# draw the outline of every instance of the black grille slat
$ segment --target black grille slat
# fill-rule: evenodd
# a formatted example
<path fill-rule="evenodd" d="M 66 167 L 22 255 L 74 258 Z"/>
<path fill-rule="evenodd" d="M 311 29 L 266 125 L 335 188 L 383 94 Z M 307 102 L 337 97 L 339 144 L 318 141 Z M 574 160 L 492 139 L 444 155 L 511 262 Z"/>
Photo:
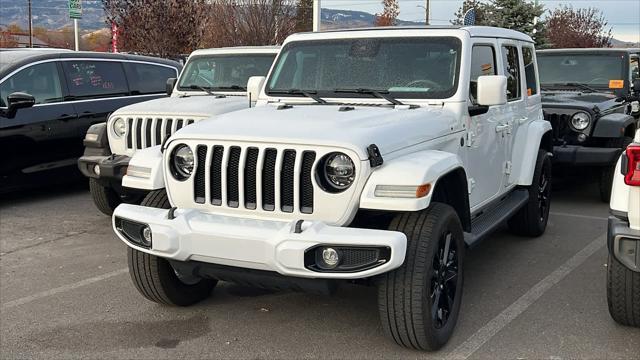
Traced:
<path fill-rule="evenodd" d="M 236 208 L 239 206 L 239 163 L 241 150 L 238 146 L 230 147 L 229 159 L 227 165 L 226 181 L 227 189 L 227 203 L 229 207 Z"/>
<path fill-rule="evenodd" d="M 176 130 L 177 130 L 181 129 L 183 126 L 183 121 L 184 120 L 180 119 L 176 121 L 178 122 L 177 123 Z"/>
<path fill-rule="evenodd" d="M 248 148 L 245 162 L 244 175 L 244 196 L 245 208 L 255 210 L 257 206 L 257 197 L 256 193 L 257 185 L 257 164 L 259 152 L 257 148 L 252 147 Z"/>
<path fill-rule="evenodd" d="M 191 119 L 187 121 L 187 125 L 190 125 L 194 123 L 194 121 L 195 120 Z"/>
<path fill-rule="evenodd" d="M 142 125 L 143 119 L 139 118 L 138 117 L 136 124 L 136 149 L 142 149 Z"/>
<path fill-rule="evenodd" d="M 173 120 L 171 119 L 167 119 L 165 127 L 165 137 L 167 138 L 171 136 L 172 134 L 172 128 Z"/>
<path fill-rule="evenodd" d="M 275 149 L 266 149 L 263 165 L 262 176 L 262 204 L 263 210 L 272 211 L 275 209 L 275 172 L 277 152 Z"/>
<path fill-rule="evenodd" d="M 293 212 L 294 204 L 294 176 L 296 152 L 288 149 L 284 151 L 282 167 L 280 174 L 280 201 L 281 211 L 290 213 Z"/>
<path fill-rule="evenodd" d="M 195 172 L 194 185 L 194 199 L 196 203 L 203 204 L 205 203 L 206 196 L 205 193 L 205 173 L 206 163 L 207 147 L 203 145 L 199 145 L 196 150 L 197 156 L 197 163 Z"/>
<path fill-rule="evenodd" d="M 155 132 L 155 140 L 156 138 L 155 144 L 158 145 L 162 143 L 162 119 L 160 118 L 158 119 L 156 119 Z"/>
<path fill-rule="evenodd" d="M 132 135 L 133 129 L 133 119 L 129 118 L 128 120 L 127 118 L 127 138 L 126 140 L 127 144 L 127 148 L 132 149 L 133 147 L 132 139 L 133 133 Z"/>
<path fill-rule="evenodd" d="M 210 170 L 210 180 L 211 202 L 214 205 L 218 206 L 222 205 L 222 164 L 224 149 L 222 146 L 214 146 L 213 151 Z"/>
<path fill-rule="evenodd" d="M 145 131 L 145 143 L 146 147 L 151 147 L 152 136 L 152 132 L 151 128 L 153 120 L 154 119 L 148 118 L 146 122 Z"/>
<path fill-rule="evenodd" d="M 305 151 L 302 155 L 302 160 L 300 178 L 300 187 L 299 191 L 300 201 L 300 210 L 302 213 L 309 214 L 313 213 L 314 199 L 314 193 L 312 179 L 312 169 L 316 157 L 316 153 L 312 151 Z"/>

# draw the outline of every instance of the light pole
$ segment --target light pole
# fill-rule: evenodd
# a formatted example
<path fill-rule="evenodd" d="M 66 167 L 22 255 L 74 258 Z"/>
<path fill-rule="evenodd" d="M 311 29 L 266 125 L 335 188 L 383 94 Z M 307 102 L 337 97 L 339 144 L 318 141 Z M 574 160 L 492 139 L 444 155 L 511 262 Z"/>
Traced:
<path fill-rule="evenodd" d="M 321 19 L 321 1 L 319 0 L 313 0 L 313 32 L 316 32 L 320 31 Z"/>
<path fill-rule="evenodd" d="M 424 6 L 422 5 L 418 5 L 416 6 L 425 9 L 425 25 L 430 25 L 430 0 L 426 0 L 426 4 Z"/>
<path fill-rule="evenodd" d="M 28 0 L 28 18 L 29 38 L 29 47 L 32 48 L 33 46 L 33 35 L 32 16 L 32 1 L 30 0 Z"/>

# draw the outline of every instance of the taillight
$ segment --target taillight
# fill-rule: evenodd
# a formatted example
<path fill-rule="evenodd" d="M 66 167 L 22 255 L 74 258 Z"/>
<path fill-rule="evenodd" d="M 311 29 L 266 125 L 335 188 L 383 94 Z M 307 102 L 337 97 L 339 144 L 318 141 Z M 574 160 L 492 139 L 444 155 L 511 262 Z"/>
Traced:
<path fill-rule="evenodd" d="M 624 180 L 626 185 L 633 186 L 640 186 L 640 145 L 633 144 L 629 146 L 626 150 L 626 160 L 627 166 Z"/>

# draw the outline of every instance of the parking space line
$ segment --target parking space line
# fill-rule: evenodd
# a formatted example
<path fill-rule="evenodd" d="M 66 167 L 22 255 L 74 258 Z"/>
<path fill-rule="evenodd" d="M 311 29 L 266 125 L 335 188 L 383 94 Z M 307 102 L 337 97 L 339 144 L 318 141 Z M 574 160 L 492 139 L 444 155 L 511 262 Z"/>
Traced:
<path fill-rule="evenodd" d="M 541 297 L 555 285 L 565 278 L 569 274 L 605 245 L 605 236 L 603 235 L 593 241 L 550 274 L 535 285 L 517 300 L 481 328 L 446 356 L 446 359 L 467 359 L 486 343 L 490 340 L 500 331 L 508 325 Z"/>
<path fill-rule="evenodd" d="M 71 284 L 48 290 L 4 303 L 0 305 L 0 309 L 2 310 L 26 304 L 39 299 L 57 294 L 85 286 L 123 274 L 128 272 L 128 268 L 124 268 L 117 270 L 94 277 L 82 280 L 78 282 Z"/>
<path fill-rule="evenodd" d="M 604 217 L 592 216 L 586 215 L 576 214 L 561 212 L 550 212 L 551 215 L 558 216 L 573 217 L 586 219 L 593 220 L 597 220 L 608 221 L 608 218 Z"/>

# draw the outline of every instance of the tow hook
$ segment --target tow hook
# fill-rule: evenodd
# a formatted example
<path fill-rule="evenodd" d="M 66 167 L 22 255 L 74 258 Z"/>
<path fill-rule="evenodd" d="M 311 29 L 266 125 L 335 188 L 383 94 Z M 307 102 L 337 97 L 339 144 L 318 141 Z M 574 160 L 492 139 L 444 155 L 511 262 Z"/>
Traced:
<path fill-rule="evenodd" d="M 176 219 L 175 212 L 177 209 L 177 207 L 173 207 L 169 209 L 167 217 L 170 220 Z"/>
<path fill-rule="evenodd" d="M 295 225 L 294 232 L 295 234 L 299 234 L 302 233 L 302 226 L 304 222 L 305 221 L 301 219 L 297 221 Z"/>

